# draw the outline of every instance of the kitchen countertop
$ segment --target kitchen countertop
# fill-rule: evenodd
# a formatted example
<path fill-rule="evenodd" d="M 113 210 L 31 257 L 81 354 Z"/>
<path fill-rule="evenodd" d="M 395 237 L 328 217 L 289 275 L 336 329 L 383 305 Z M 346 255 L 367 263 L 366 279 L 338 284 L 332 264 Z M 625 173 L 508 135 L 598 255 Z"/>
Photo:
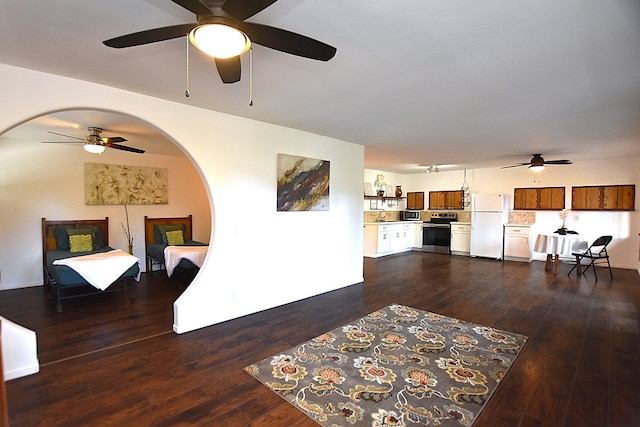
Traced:
<path fill-rule="evenodd" d="M 519 227 L 530 227 L 533 225 L 531 224 L 524 224 L 510 223 L 506 223 L 508 224 L 504 224 L 504 226 Z"/>
<path fill-rule="evenodd" d="M 365 225 L 374 225 L 385 224 L 406 224 L 417 223 L 421 224 L 423 221 L 418 220 L 414 220 L 412 221 L 386 221 L 364 222 Z"/>

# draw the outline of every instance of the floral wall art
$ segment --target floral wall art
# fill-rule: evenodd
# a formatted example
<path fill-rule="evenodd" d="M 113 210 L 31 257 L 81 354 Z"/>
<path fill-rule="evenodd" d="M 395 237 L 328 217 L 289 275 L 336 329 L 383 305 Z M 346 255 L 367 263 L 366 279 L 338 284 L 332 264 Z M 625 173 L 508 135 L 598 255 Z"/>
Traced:
<path fill-rule="evenodd" d="M 161 168 L 95 163 L 85 163 L 84 175 L 85 189 L 85 204 L 90 205 L 123 204 L 168 204 L 168 169 Z"/>
<path fill-rule="evenodd" d="M 284 154 L 278 154 L 277 159 L 277 211 L 324 211 L 329 210 L 330 161 L 321 160 Z"/>

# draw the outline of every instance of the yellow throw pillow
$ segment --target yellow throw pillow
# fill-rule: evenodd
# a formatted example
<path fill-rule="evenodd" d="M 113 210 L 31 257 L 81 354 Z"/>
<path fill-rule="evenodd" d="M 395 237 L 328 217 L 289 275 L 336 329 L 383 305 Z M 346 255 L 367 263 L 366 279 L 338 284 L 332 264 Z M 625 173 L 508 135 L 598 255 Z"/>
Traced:
<path fill-rule="evenodd" d="M 170 231 L 166 232 L 167 240 L 168 245 L 177 245 L 184 244 L 184 238 L 182 230 L 176 230 L 174 231 Z"/>
<path fill-rule="evenodd" d="M 89 252 L 93 250 L 93 237 L 89 234 L 79 234 L 75 235 L 69 235 L 70 248 L 70 252 Z"/>

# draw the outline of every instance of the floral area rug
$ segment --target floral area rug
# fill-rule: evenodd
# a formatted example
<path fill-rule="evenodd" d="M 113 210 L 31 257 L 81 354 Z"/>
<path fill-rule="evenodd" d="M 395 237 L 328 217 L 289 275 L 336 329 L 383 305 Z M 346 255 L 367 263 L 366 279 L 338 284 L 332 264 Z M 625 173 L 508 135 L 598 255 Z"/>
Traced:
<path fill-rule="evenodd" d="M 424 425 L 449 426 L 470 426 L 526 343 L 526 336 L 498 330 L 410 307 L 394 304 L 381 309 L 351 323 L 323 334 L 284 352 L 246 367 L 246 371 L 322 426 L 366 426 L 379 427 Z"/>

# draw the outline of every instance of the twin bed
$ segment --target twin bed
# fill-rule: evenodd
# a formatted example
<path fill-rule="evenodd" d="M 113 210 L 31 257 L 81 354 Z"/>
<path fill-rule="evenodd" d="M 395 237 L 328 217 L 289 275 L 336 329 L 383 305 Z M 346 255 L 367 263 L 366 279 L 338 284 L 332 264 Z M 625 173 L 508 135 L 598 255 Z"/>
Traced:
<path fill-rule="evenodd" d="M 109 247 L 109 224 L 108 217 L 98 220 L 78 220 L 52 221 L 42 218 L 43 277 L 45 288 L 56 300 L 58 313 L 62 311 L 62 300 L 90 295 L 101 292 L 112 292 L 124 289 L 129 291 L 131 299 L 135 299 L 134 282 L 140 279 L 141 266 L 139 259 L 123 251 Z M 202 265 L 208 245 L 192 240 L 192 216 L 173 218 L 149 218 L 145 216 L 145 255 L 148 273 L 153 271 L 154 265 L 166 267 L 169 276 L 177 269 L 192 270 L 197 269 Z"/>
<path fill-rule="evenodd" d="M 62 311 L 62 300 L 80 297 L 97 293 L 119 291 L 123 288 L 128 289 L 132 300 L 135 296 L 133 281 L 139 279 L 140 267 L 138 259 L 122 251 L 109 247 L 108 217 L 98 220 L 82 220 L 50 221 L 42 217 L 43 277 L 45 288 L 56 300 L 58 313 Z M 77 265 L 67 265 L 71 262 Z M 86 262 L 80 267 L 82 261 Z"/>
<path fill-rule="evenodd" d="M 183 270 L 196 270 L 201 267 L 208 248 L 208 244 L 192 240 L 192 215 L 185 217 L 163 218 L 154 218 L 144 217 L 145 231 L 145 244 L 146 272 L 153 272 L 156 265 L 161 269 L 165 269 L 169 278 L 176 269 Z"/>

